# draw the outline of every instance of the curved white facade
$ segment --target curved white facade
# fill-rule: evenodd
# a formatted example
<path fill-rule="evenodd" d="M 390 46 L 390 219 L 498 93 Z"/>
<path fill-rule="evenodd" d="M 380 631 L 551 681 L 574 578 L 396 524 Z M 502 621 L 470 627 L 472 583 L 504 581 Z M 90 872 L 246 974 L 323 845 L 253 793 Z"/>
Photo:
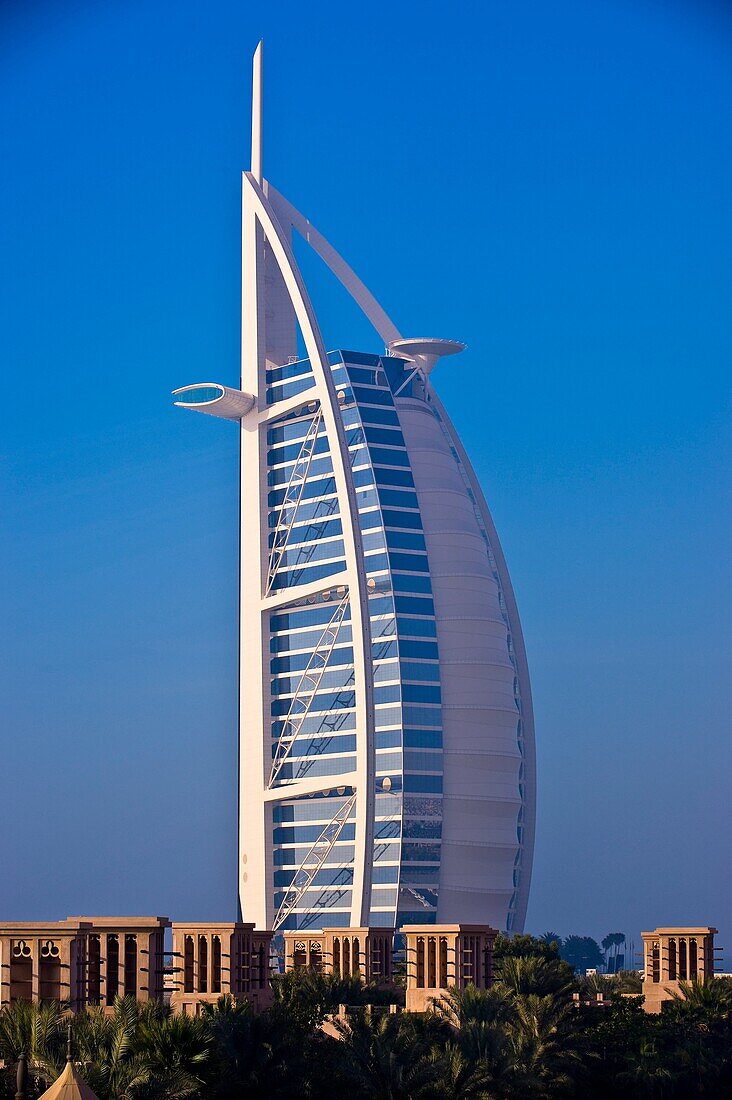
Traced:
<path fill-rule="evenodd" d="M 407 399 L 396 402 L 409 452 L 425 531 L 437 625 L 442 695 L 443 758 L 442 840 L 438 916 L 440 922 L 487 922 L 505 928 L 514 896 L 514 866 L 517 853 L 517 816 L 522 803 L 519 790 L 522 756 L 517 737 L 517 703 L 514 689 L 515 671 L 509 650 L 507 624 L 501 609 L 498 582 L 491 567 L 486 540 L 455 455 L 438 416 L 428 401 Z"/>
<path fill-rule="evenodd" d="M 382 308 L 319 232 L 261 177 L 261 46 L 255 58 L 252 172 L 243 176 L 242 239 L 242 364 L 240 390 L 201 388 L 201 409 L 240 421 L 241 437 L 240 720 L 240 821 L 239 896 L 243 918 L 274 929 L 463 921 L 523 929 L 533 852 L 535 794 L 534 733 L 527 665 L 513 593 L 492 520 L 465 453 L 430 381 L 437 358 L 462 349 L 451 341 L 405 341 Z M 383 355 L 342 351 L 328 354 L 289 242 L 293 228 L 307 239 L 360 305 L 391 351 Z M 300 328 L 307 355 L 297 359 L 296 327 Z"/>

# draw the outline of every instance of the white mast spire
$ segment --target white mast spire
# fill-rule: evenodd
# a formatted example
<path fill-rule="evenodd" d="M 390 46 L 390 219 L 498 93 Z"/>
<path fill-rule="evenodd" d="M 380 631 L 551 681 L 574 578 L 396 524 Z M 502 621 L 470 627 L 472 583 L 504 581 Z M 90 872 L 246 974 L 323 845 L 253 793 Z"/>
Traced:
<path fill-rule="evenodd" d="M 251 156 L 251 172 L 258 183 L 262 184 L 262 68 L 263 40 L 259 41 L 253 57 L 252 92 Z"/>

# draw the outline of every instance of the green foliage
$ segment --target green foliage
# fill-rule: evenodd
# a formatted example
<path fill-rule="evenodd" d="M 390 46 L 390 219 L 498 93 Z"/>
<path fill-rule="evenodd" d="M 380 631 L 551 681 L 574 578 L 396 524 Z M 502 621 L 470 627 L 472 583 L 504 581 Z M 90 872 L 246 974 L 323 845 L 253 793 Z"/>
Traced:
<path fill-rule="evenodd" d="M 547 1097 L 560 1094 L 581 1078 L 581 1062 L 576 1040 L 572 1030 L 570 1014 L 573 1010 L 555 997 L 530 994 L 516 997 L 516 1017 L 509 1033 L 510 1062 L 512 1067 L 511 1082 L 513 1095 L 523 1097 Z"/>
<path fill-rule="evenodd" d="M 29 1002 L 20 1001 L 0 1011 L 0 1057 L 6 1066 L 5 1081 L 9 1095 L 14 1094 L 15 1068 L 21 1052 L 27 1053 L 31 1094 L 35 1096 L 42 1092 L 55 1077 L 55 1068 L 59 1061 L 63 1047 L 62 1031 L 64 1020 L 62 1006 L 54 1003 L 47 1003 L 37 1006 Z"/>
<path fill-rule="evenodd" d="M 621 993 L 638 994 L 642 993 L 642 980 L 641 975 L 638 971 L 632 970 L 620 970 L 611 976 L 611 988 L 613 992 Z"/>
<path fill-rule="evenodd" d="M 546 996 L 551 995 L 566 1000 L 573 988 L 574 976 L 572 969 L 567 963 L 555 958 L 549 959 L 533 956 L 505 956 L 496 963 L 495 972 L 496 980 L 515 994 Z"/>
<path fill-rule="evenodd" d="M 732 1013 L 732 982 L 728 979 L 718 979 L 714 978 L 704 979 L 698 977 L 690 981 L 680 981 L 678 992 L 672 992 L 673 1008 L 677 1017 L 683 1019 L 693 1019 L 708 1026 L 712 1021 L 715 1025 L 728 1022 Z"/>
<path fill-rule="evenodd" d="M 201 1018 L 212 1041 L 212 1052 L 205 1074 L 205 1086 L 200 1095 L 208 1100 L 234 1100 L 239 1097 L 254 1100 L 292 1095 L 293 1088 L 298 1079 L 305 1077 L 305 1055 L 308 1038 L 313 1034 L 319 1022 L 309 1022 L 297 1003 L 290 1008 L 280 1000 L 270 1012 L 255 1013 L 247 1002 L 236 1002 L 230 997 L 222 996 L 215 1005 L 202 1005 Z"/>
<path fill-rule="evenodd" d="M 505 937 L 497 963 L 500 979 L 489 989 L 449 989 L 425 1015 L 390 1013 L 386 1004 L 369 1004 L 369 998 L 394 997 L 394 991 L 371 989 L 357 983 L 301 971 L 276 981 L 273 1008 L 260 1014 L 227 996 L 201 1008 L 198 1017 L 173 1016 L 163 1007 L 119 999 L 111 1012 L 96 1008 L 70 1018 L 61 1005 L 18 1003 L 0 1009 L 0 1056 L 6 1067 L 0 1081 L 0 1096 L 13 1097 L 15 1064 L 21 1051 L 29 1053 L 31 1076 L 29 1098 L 34 1100 L 61 1071 L 65 1057 L 67 1019 L 72 1019 L 74 1056 L 82 1076 L 102 1100 L 434 1100 L 588 1100 L 656 1100 L 724 1100 L 732 1096 L 732 984 L 724 980 L 681 982 L 678 994 L 658 1016 L 645 1014 L 641 997 L 622 995 L 625 981 L 637 984 L 637 975 L 594 976 L 572 980 L 572 970 L 551 945 L 528 937 Z M 602 990 L 608 1002 L 604 1007 L 574 1005 L 570 991 L 578 988 L 588 994 Z M 350 1004 L 347 1019 L 334 1019 L 337 1004 Z"/>
<path fill-rule="evenodd" d="M 438 1081 L 443 1064 L 436 1042 L 440 1034 L 440 1025 L 434 1018 L 409 1015 L 392 1015 L 381 1012 L 370 1014 L 359 1012 L 345 1023 L 338 1022 L 336 1026 L 342 1041 L 340 1075 L 345 1091 L 370 1100 L 412 1100 L 430 1095 Z"/>
<path fill-rule="evenodd" d="M 350 1006 L 404 1004 L 404 990 L 398 986 L 369 984 L 363 983 L 358 976 L 345 977 L 317 972 L 308 968 L 298 968 L 273 978 L 275 1005 L 285 1009 L 298 1026 L 307 1029 L 322 1023 L 325 1016 L 334 1012 L 343 1004 Z"/>
<path fill-rule="evenodd" d="M 496 938 L 494 945 L 494 960 L 499 960 L 506 956 L 519 957 L 533 957 L 542 958 L 548 961 L 558 959 L 560 955 L 561 938 L 554 938 L 554 933 L 549 933 L 550 939 L 543 937 L 539 938 L 526 934 L 519 934 L 513 935 L 499 934 Z"/>

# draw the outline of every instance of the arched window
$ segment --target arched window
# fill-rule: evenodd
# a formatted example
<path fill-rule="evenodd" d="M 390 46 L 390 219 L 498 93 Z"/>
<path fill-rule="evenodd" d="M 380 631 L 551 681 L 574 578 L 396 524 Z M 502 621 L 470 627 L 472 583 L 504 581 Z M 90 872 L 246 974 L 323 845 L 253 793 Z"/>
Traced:
<path fill-rule="evenodd" d="M 678 975 L 680 980 L 687 980 L 688 975 L 687 962 L 687 942 L 685 938 L 680 938 L 679 943 L 679 958 Z"/>
<path fill-rule="evenodd" d="M 677 974 L 677 946 L 675 938 L 670 938 L 668 945 L 668 964 L 669 980 L 676 980 Z"/>
<path fill-rule="evenodd" d="M 352 971 L 355 976 L 360 972 L 360 948 L 358 938 L 353 938 L 352 959 Z"/>
<path fill-rule="evenodd" d="M 39 995 L 41 1001 L 59 1001 L 61 997 L 60 983 L 61 975 L 60 949 L 58 943 L 49 939 L 40 942 L 39 965 Z"/>
<path fill-rule="evenodd" d="M 483 950 L 483 988 L 489 988 L 492 981 L 492 954 L 490 946 L 486 945 Z"/>
<path fill-rule="evenodd" d="M 446 937 L 440 937 L 439 984 L 439 988 L 447 988 L 448 982 L 448 961 L 447 957 L 448 949 L 448 942 Z"/>
<path fill-rule="evenodd" d="M 322 946 L 320 942 L 316 941 L 312 941 L 310 945 L 310 967 L 317 972 L 321 972 L 323 960 L 322 955 Z"/>
<path fill-rule="evenodd" d="M 33 961 L 31 944 L 24 939 L 12 941 L 10 968 L 10 1001 L 26 1000 L 30 1001 L 32 997 L 33 967 Z"/>
<path fill-rule="evenodd" d="M 119 991 L 119 940 L 117 934 L 111 934 L 107 936 L 107 978 L 106 1003 L 109 1006 L 113 1005 L 115 999 Z"/>
<path fill-rule="evenodd" d="M 419 936 L 416 941 L 416 982 L 417 988 L 425 988 L 425 944 L 424 937 Z"/>
<path fill-rule="evenodd" d="M 184 993 L 194 993 L 194 942 L 192 936 L 186 934 L 184 942 Z"/>
<path fill-rule="evenodd" d="M 430 988 L 436 988 L 437 984 L 436 957 L 436 939 L 433 935 L 428 938 L 428 973 L 427 986 Z"/>
<path fill-rule="evenodd" d="M 351 972 L 350 967 L 350 942 L 347 936 L 343 938 L 343 977 L 349 977 Z"/>
<path fill-rule="evenodd" d="M 335 936 L 333 946 L 333 971 L 336 975 L 340 974 L 341 956 L 340 938 Z"/>
<path fill-rule="evenodd" d="M 125 934 L 124 959 L 124 968 L 125 996 L 137 997 L 137 966 L 138 956 L 137 939 L 134 934 Z"/>
<path fill-rule="evenodd" d="M 307 966 L 307 954 L 305 941 L 295 941 L 293 948 L 293 968 L 303 968 Z"/>
<path fill-rule="evenodd" d="M 198 991 L 202 993 L 208 992 L 208 944 L 205 935 L 199 935 L 198 940 L 198 972 L 199 982 Z"/>
<path fill-rule="evenodd" d="M 247 951 L 245 938 L 241 935 L 237 934 L 232 940 L 232 958 L 230 958 L 230 988 L 232 993 L 237 994 L 244 992 L 245 988 L 245 973 L 248 973 L 247 966 L 249 955 Z"/>
<path fill-rule="evenodd" d="M 659 941 L 653 941 L 651 949 L 651 979 L 654 984 L 660 982 L 660 946 Z"/>
<path fill-rule="evenodd" d="M 212 993 L 221 993 L 221 941 L 218 935 L 212 936 L 212 980 L 211 989 Z"/>
<path fill-rule="evenodd" d="M 691 937 L 689 941 L 689 975 L 692 980 L 698 976 L 698 954 L 697 941 L 695 937 Z"/>
<path fill-rule="evenodd" d="M 88 967 L 87 1002 L 93 1004 L 99 1004 L 101 997 L 101 949 L 100 936 L 92 933 L 89 937 L 88 946 Z"/>

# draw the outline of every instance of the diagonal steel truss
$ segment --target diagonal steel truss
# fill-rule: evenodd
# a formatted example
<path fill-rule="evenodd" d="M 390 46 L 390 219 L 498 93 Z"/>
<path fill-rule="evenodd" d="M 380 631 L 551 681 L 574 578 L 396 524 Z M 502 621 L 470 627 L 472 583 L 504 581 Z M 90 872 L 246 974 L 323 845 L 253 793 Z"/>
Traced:
<path fill-rule="evenodd" d="M 294 519 L 304 490 L 317 441 L 318 434 L 323 417 L 322 405 L 313 418 L 302 442 L 298 456 L 293 466 L 279 511 L 270 552 L 265 596 L 269 595 L 289 541 Z"/>
<path fill-rule="evenodd" d="M 345 592 L 334 608 L 332 616 L 326 624 L 301 676 L 294 694 L 277 743 L 268 785 L 271 789 L 278 777 L 282 767 L 289 757 L 294 743 L 310 710 L 314 698 L 318 690 L 337 640 L 340 627 L 349 606 L 349 591 L 346 587 Z"/>
<path fill-rule="evenodd" d="M 336 843 L 356 803 L 357 793 L 355 792 L 344 802 L 331 820 L 324 828 L 305 856 L 294 876 L 291 884 L 285 894 L 273 923 L 273 931 L 277 930 L 291 913 L 302 896 L 310 886 Z"/>

